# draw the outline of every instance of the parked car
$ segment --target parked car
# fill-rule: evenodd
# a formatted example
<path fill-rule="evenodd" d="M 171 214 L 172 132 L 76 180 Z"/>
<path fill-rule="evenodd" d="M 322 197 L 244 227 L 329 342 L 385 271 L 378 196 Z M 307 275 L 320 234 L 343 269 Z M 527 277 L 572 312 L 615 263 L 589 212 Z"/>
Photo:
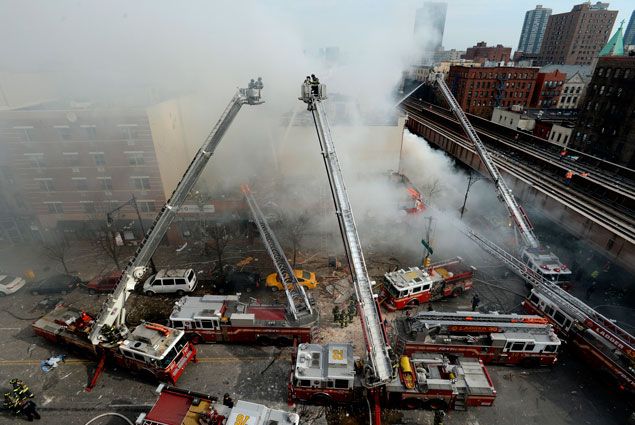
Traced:
<path fill-rule="evenodd" d="M 152 275 L 144 282 L 143 291 L 146 295 L 151 296 L 158 294 L 174 293 L 181 296 L 194 291 L 198 282 L 196 274 L 192 269 L 172 269 L 174 270 L 162 269 L 156 274 Z"/>
<path fill-rule="evenodd" d="M 303 286 L 307 289 L 311 289 L 315 288 L 318 284 L 315 273 L 302 270 L 298 269 L 294 269 L 294 274 L 299 284 Z M 273 291 L 284 290 L 283 284 L 279 278 L 278 273 L 273 273 L 268 275 L 266 279 L 266 287 L 269 288 Z"/>
<path fill-rule="evenodd" d="M 122 273 L 121 271 L 114 271 L 109 274 L 98 276 L 89 281 L 86 286 L 87 289 L 90 294 L 112 292 L 116 287 L 121 277 Z"/>
<path fill-rule="evenodd" d="M 57 293 L 64 294 L 68 293 L 77 287 L 81 280 L 79 277 L 71 275 L 59 274 L 41 280 L 30 285 L 31 289 L 30 290 L 33 295 L 46 294 L 52 294 Z"/>
<path fill-rule="evenodd" d="M 26 282 L 24 278 L 13 276 L 0 274 L 0 296 L 8 295 L 14 293 L 24 286 Z"/>
<path fill-rule="evenodd" d="M 246 271 L 233 271 L 225 278 L 225 284 L 218 289 L 222 293 L 240 293 L 244 292 L 249 293 L 259 288 L 260 286 L 260 274 L 258 273 Z"/>

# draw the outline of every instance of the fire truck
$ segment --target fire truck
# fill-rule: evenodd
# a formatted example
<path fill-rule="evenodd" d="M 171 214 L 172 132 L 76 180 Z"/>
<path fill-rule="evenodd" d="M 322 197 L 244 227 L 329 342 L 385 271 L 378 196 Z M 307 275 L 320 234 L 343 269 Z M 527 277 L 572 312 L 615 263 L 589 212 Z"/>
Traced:
<path fill-rule="evenodd" d="M 393 323 L 395 353 L 409 355 L 416 352 L 428 352 L 449 354 L 479 358 L 486 364 L 519 365 L 527 367 L 540 366 L 553 366 L 557 360 L 557 351 L 562 343 L 547 320 L 541 316 L 527 315 L 468 312 L 447 313 L 443 312 L 422 312 L 410 317 L 399 317 Z"/>
<path fill-rule="evenodd" d="M 472 288 L 475 268 L 464 263 L 462 258 L 458 257 L 453 259 L 433 264 L 426 268 L 420 267 L 412 267 L 391 272 L 385 274 L 380 301 L 389 311 L 393 311 L 416 306 L 428 302 L 447 297 L 459 297 L 463 292 Z"/>
<path fill-rule="evenodd" d="M 98 358 L 98 365 L 86 390 L 91 390 L 107 362 L 136 371 L 141 371 L 155 378 L 175 382 L 190 361 L 195 360 L 196 348 L 185 340 L 185 332 L 157 324 L 145 323 L 131 331 L 126 325 L 126 302 L 130 294 L 147 273 L 147 265 L 177 213 L 197 181 L 222 138 L 244 104 L 257 105 L 262 103 L 260 85 L 238 90 L 191 162 L 170 198 L 159 212 L 133 257 L 127 265 L 113 293 L 109 294 L 97 317 L 71 308 L 60 306 L 32 324 L 34 332 L 55 343 L 71 347 L 85 355 Z"/>
<path fill-rule="evenodd" d="M 297 414 L 269 408 L 263 405 L 240 400 L 235 403 L 232 408 L 218 403 L 218 397 L 203 393 L 195 392 L 161 384 L 156 391 L 159 395 L 157 400 L 149 412 L 140 414 L 134 424 L 139 425 L 198 425 L 205 423 L 212 425 L 299 425 L 299 418 Z"/>
<path fill-rule="evenodd" d="M 441 354 L 425 353 L 415 353 L 399 357 L 398 373 L 393 374 L 390 380 L 376 390 L 379 401 L 383 406 L 392 408 L 413 409 L 421 408 L 466 410 L 467 406 L 492 406 L 497 393 L 481 360 L 466 358 L 450 358 Z M 359 359 L 354 359 L 352 343 L 331 343 L 326 345 L 310 344 L 302 344 L 298 347 L 294 368 L 290 375 L 288 385 L 289 403 L 306 402 L 319 405 L 345 403 L 356 403 L 365 400 L 366 392 L 363 373 Z"/>
<path fill-rule="evenodd" d="M 356 372 L 353 363 L 351 350 L 332 352 L 329 346 L 305 345 L 304 349 L 310 350 L 309 359 L 298 349 L 298 360 L 310 361 L 321 352 L 321 356 L 331 356 L 333 361 L 317 362 L 324 367 L 334 364 L 341 365 L 344 361 L 349 383 L 358 379 L 360 384 L 367 392 L 365 399 L 374 404 L 373 423 L 381 424 L 381 406 L 388 401 L 387 395 L 393 394 L 390 401 L 407 404 L 405 400 L 412 399 L 416 407 L 422 404 L 426 392 L 435 390 L 435 385 L 439 384 L 447 399 L 442 400 L 447 406 L 456 406 L 461 404 L 452 399 L 454 394 L 459 395 L 459 391 L 446 385 L 449 377 L 450 384 L 457 375 L 449 365 L 438 370 L 441 381 L 427 381 L 427 374 L 425 367 L 420 367 L 421 375 L 417 375 L 417 367 L 424 364 L 410 365 L 410 377 L 407 392 L 396 388 L 392 390 L 392 385 L 402 384 L 397 379 L 397 369 L 392 366 L 398 362 L 389 343 L 377 298 L 373 291 L 373 284 L 368 274 L 361 245 L 348 195 L 322 100 L 326 99 L 326 87 L 322 84 L 305 84 L 301 85 L 301 95 L 299 99 L 307 104 L 307 109 L 312 113 L 334 203 L 339 226 L 356 296 L 358 313 L 361 323 L 365 342 L 366 356 L 360 361 Z M 482 404 L 491 405 L 495 396 L 495 392 L 488 377 L 483 382 L 470 382 L 475 388 L 484 389 Z M 289 384 L 290 399 L 305 400 L 296 390 L 319 392 L 321 388 L 310 389 L 304 386 L 304 382 L 294 381 L 292 375 Z M 337 380 L 326 375 L 325 386 L 336 385 Z M 474 360 L 480 369 L 479 380 L 486 374 L 479 360 Z M 419 387 L 419 377 L 426 378 Z M 445 406 L 440 401 L 438 407 Z M 468 397 L 465 393 L 460 397 Z M 354 373 L 351 377 L 351 367 Z"/>
<path fill-rule="evenodd" d="M 599 372 L 610 378 L 618 387 L 632 394 L 635 390 L 635 337 L 612 320 L 602 315 L 586 304 L 563 289 L 563 284 L 569 280 L 571 273 L 569 269 L 558 261 L 554 255 L 545 252 L 540 246 L 525 215 L 498 172 L 485 147 L 447 86 L 442 75 L 437 75 L 436 81 L 438 86 L 469 138 L 473 142 L 481 160 L 494 181 L 500 197 L 505 201 L 515 222 L 529 246 L 521 251 L 521 255 L 513 255 L 469 228 L 463 232 L 490 254 L 499 259 L 526 282 L 532 288 L 529 297 L 522 303 L 528 312 L 541 315 L 549 320 L 562 338 Z"/>
<path fill-rule="evenodd" d="M 196 344 L 203 342 L 210 343 L 256 343 L 262 345 L 290 346 L 296 343 L 310 342 L 318 329 L 309 325 L 302 325 L 289 319 L 287 309 L 284 305 L 264 305 L 256 303 L 241 303 L 238 295 L 219 296 L 215 295 L 205 295 L 201 297 L 187 296 L 177 301 L 169 319 L 170 326 L 183 331 L 190 337 L 190 341 Z"/>

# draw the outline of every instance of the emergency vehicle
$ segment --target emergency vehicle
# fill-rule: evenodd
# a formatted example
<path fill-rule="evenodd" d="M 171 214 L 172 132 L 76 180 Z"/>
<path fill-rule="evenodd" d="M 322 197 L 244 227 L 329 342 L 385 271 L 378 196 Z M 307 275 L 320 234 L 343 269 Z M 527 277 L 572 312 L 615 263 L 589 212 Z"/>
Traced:
<path fill-rule="evenodd" d="M 240 302 L 238 295 L 219 296 L 215 295 L 205 295 L 201 297 L 186 296 L 177 301 L 169 319 L 170 327 L 184 331 L 193 343 L 256 343 L 262 345 L 288 346 L 297 343 L 311 342 L 313 334 L 318 330 L 308 325 L 301 325 L 288 318 L 287 308 L 283 305 L 266 305 L 255 302 L 245 303 Z"/>
<path fill-rule="evenodd" d="M 453 259 L 433 264 L 426 268 L 422 267 L 412 267 L 391 272 L 385 274 L 380 302 L 390 311 L 413 307 L 425 303 L 447 297 L 457 297 L 472 288 L 475 268 L 464 263 L 462 258 L 458 257 Z"/>
<path fill-rule="evenodd" d="M 113 366 L 124 368 L 149 378 L 172 383 L 176 383 L 188 363 L 195 360 L 197 349 L 185 339 L 183 331 L 169 328 L 154 324 L 143 324 L 138 326 L 128 335 L 120 341 L 114 342 L 103 341 L 96 345 L 92 344 L 89 337 L 94 321 L 93 317 L 82 311 L 71 307 L 60 306 L 33 323 L 32 328 L 36 334 L 43 337 L 56 345 L 63 345 L 70 349 L 100 360 L 100 368 L 106 362 Z"/>
<path fill-rule="evenodd" d="M 186 390 L 169 386 L 159 385 L 156 391 L 159 395 L 157 400 L 149 412 L 140 414 L 135 423 L 137 425 L 199 425 L 203 423 L 214 425 L 299 425 L 299 418 L 297 414 L 269 408 L 263 405 L 240 400 L 235 403 L 232 408 L 218 403 L 218 397 L 206 394 Z"/>
<path fill-rule="evenodd" d="M 88 356 L 97 357 L 99 361 L 93 377 L 86 389 L 91 391 L 107 362 L 135 371 L 139 371 L 170 382 L 176 381 L 189 361 L 195 358 L 196 350 L 185 338 L 185 332 L 155 324 L 142 324 L 131 331 L 126 324 L 126 303 L 129 296 L 147 274 L 149 262 L 175 217 L 204 170 L 210 158 L 243 105 L 262 105 L 260 86 L 256 87 L 252 84 L 246 88 L 239 88 L 190 163 L 174 191 L 156 217 L 132 258 L 124 269 L 113 293 L 108 295 L 98 315 L 93 317 L 79 310 L 61 307 L 49 313 L 33 324 L 33 331 L 56 344 L 69 346 Z"/>
<path fill-rule="evenodd" d="M 414 353 L 407 356 L 400 356 L 398 370 L 387 383 L 377 390 L 381 406 L 408 409 L 424 408 L 465 410 L 468 406 L 492 406 L 497 395 L 484 364 L 479 359 L 457 358 L 451 360 L 442 354 L 422 353 Z M 365 386 L 364 367 L 360 359 L 354 358 L 352 344 L 331 343 L 326 345 L 312 344 L 302 344 L 298 347 L 293 370 L 290 374 L 288 386 L 289 402 L 306 402 L 319 405 L 345 403 L 354 403 L 364 401 L 366 395 Z"/>
<path fill-rule="evenodd" d="M 557 351 L 562 343 L 547 320 L 540 316 L 530 315 L 465 312 L 448 313 L 442 312 L 422 312 L 410 317 L 401 317 L 394 320 L 395 353 L 408 355 L 418 352 L 428 352 L 458 355 L 479 358 L 486 364 L 520 365 L 525 367 L 554 365 L 557 360 Z"/>

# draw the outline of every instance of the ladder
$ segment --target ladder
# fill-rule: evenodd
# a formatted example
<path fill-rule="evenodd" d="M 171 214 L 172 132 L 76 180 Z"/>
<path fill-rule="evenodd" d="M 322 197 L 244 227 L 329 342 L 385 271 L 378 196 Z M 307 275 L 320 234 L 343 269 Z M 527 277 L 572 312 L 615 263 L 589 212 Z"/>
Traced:
<path fill-rule="evenodd" d="M 532 230 L 532 227 L 528 219 L 496 167 L 493 160 L 463 111 L 444 81 L 443 74 L 437 74 L 436 81 L 444 97 L 465 131 L 468 137 L 473 144 L 482 162 L 485 166 L 498 192 L 500 197 L 505 203 L 510 213 L 522 235 L 527 245 L 536 248 L 541 245 Z"/>
<path fill-rule="evenodd" d="M 508 314 L 510 315 L 486 314 L 468 312 L 445 313 L 429 312 L 422 312 L 410 318 L 405 318 L 404 328 L 408 332 L 427 332 L 434 327 L 438 327 L 444 332 L 451 332 L 483 333 L 502 332 L 506 331 L 526 333 L 548 333 L 552 332 L 552 328 L 547 319 L 539 316 Z M 453 330 L 452 327 L 458 327 Z"/>
<path fill-rule="evenodd" d="M 322 102 L 326 97 L 325 85 L 319 85 L 317 94 L 312 93 L 310 86 L 303 85 L 300 100 L 305 102 L 312 113 L 335 206 L 339 226 L 352 276 L 360 314 L 372 376 L 366 380 L 365 385 L 369 387 L 375 387 L 389 382 L 393 377 L 393 370 L 388 341 L 366 266 L 353 214 L 347 194 L 341 169 L 331 134 L 326 114 Z"/>
<path fill-rule="evenodd" d="M 627 331 L 620 327 L 612 320 L 602 315 L 582 301 L 527 267 L 523 262 L 494 243 L 470 229 L 465 228 L 463 232 L 483 249 L 504 263 L 516 274 L 533 287 L 533 291 L 542 293 L 552 301 L 567 314 L 583 326 L 591 329 L 598 335 L 613 345 L 631 359 L 635 359 L 635 337 Z"/>
<path fill-rule="evenodd" d="M 252 216 L 261 236 L 263 242 L 274 264 L 283 285 L 287 299 L 289 309 L 295 321 L 313 314 L 312 308 L 304 287 L 300 285 L 279 243 L 254 197 L 250 189 L 247 185 L 242 185 L 241 188 L 252 214 Z"/>
<path fill-rule="evenodd" d="M 157 215 L 134 255 L 125 268 L 115 290 L 104 303 L 92 329 L 90 336 L 92 344 L 98 344 L 101 340 L 101 331 L 104 325 L 111 325 L 121 326 L 125 325 L 125 303 L 129 296 L 130 292 L 134 291 L 137 282 L 145 272 L 145 268 L 170 226 L 180 208 L 202 173 L 209 160 L 231 124 L 244 104 L 254 105 L 265 103 L 261 100 L 260 89 L 248 88 L 238 90 L 233 97 L 191 162 L 169 199 Z"/>

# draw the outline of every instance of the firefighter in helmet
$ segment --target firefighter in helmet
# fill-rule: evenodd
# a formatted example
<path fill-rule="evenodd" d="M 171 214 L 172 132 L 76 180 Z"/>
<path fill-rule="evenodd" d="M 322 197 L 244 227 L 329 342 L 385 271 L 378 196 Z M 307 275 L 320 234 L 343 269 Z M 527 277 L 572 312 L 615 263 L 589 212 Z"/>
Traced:
<path fill-rule="evenodd" d="M 25 382 L 19 379 L 15 378 L 10 380 L 10 384 L 12 385 L 12 392 L 20 399 L 34 398 L 34 396 L 30 389 Z"/>

